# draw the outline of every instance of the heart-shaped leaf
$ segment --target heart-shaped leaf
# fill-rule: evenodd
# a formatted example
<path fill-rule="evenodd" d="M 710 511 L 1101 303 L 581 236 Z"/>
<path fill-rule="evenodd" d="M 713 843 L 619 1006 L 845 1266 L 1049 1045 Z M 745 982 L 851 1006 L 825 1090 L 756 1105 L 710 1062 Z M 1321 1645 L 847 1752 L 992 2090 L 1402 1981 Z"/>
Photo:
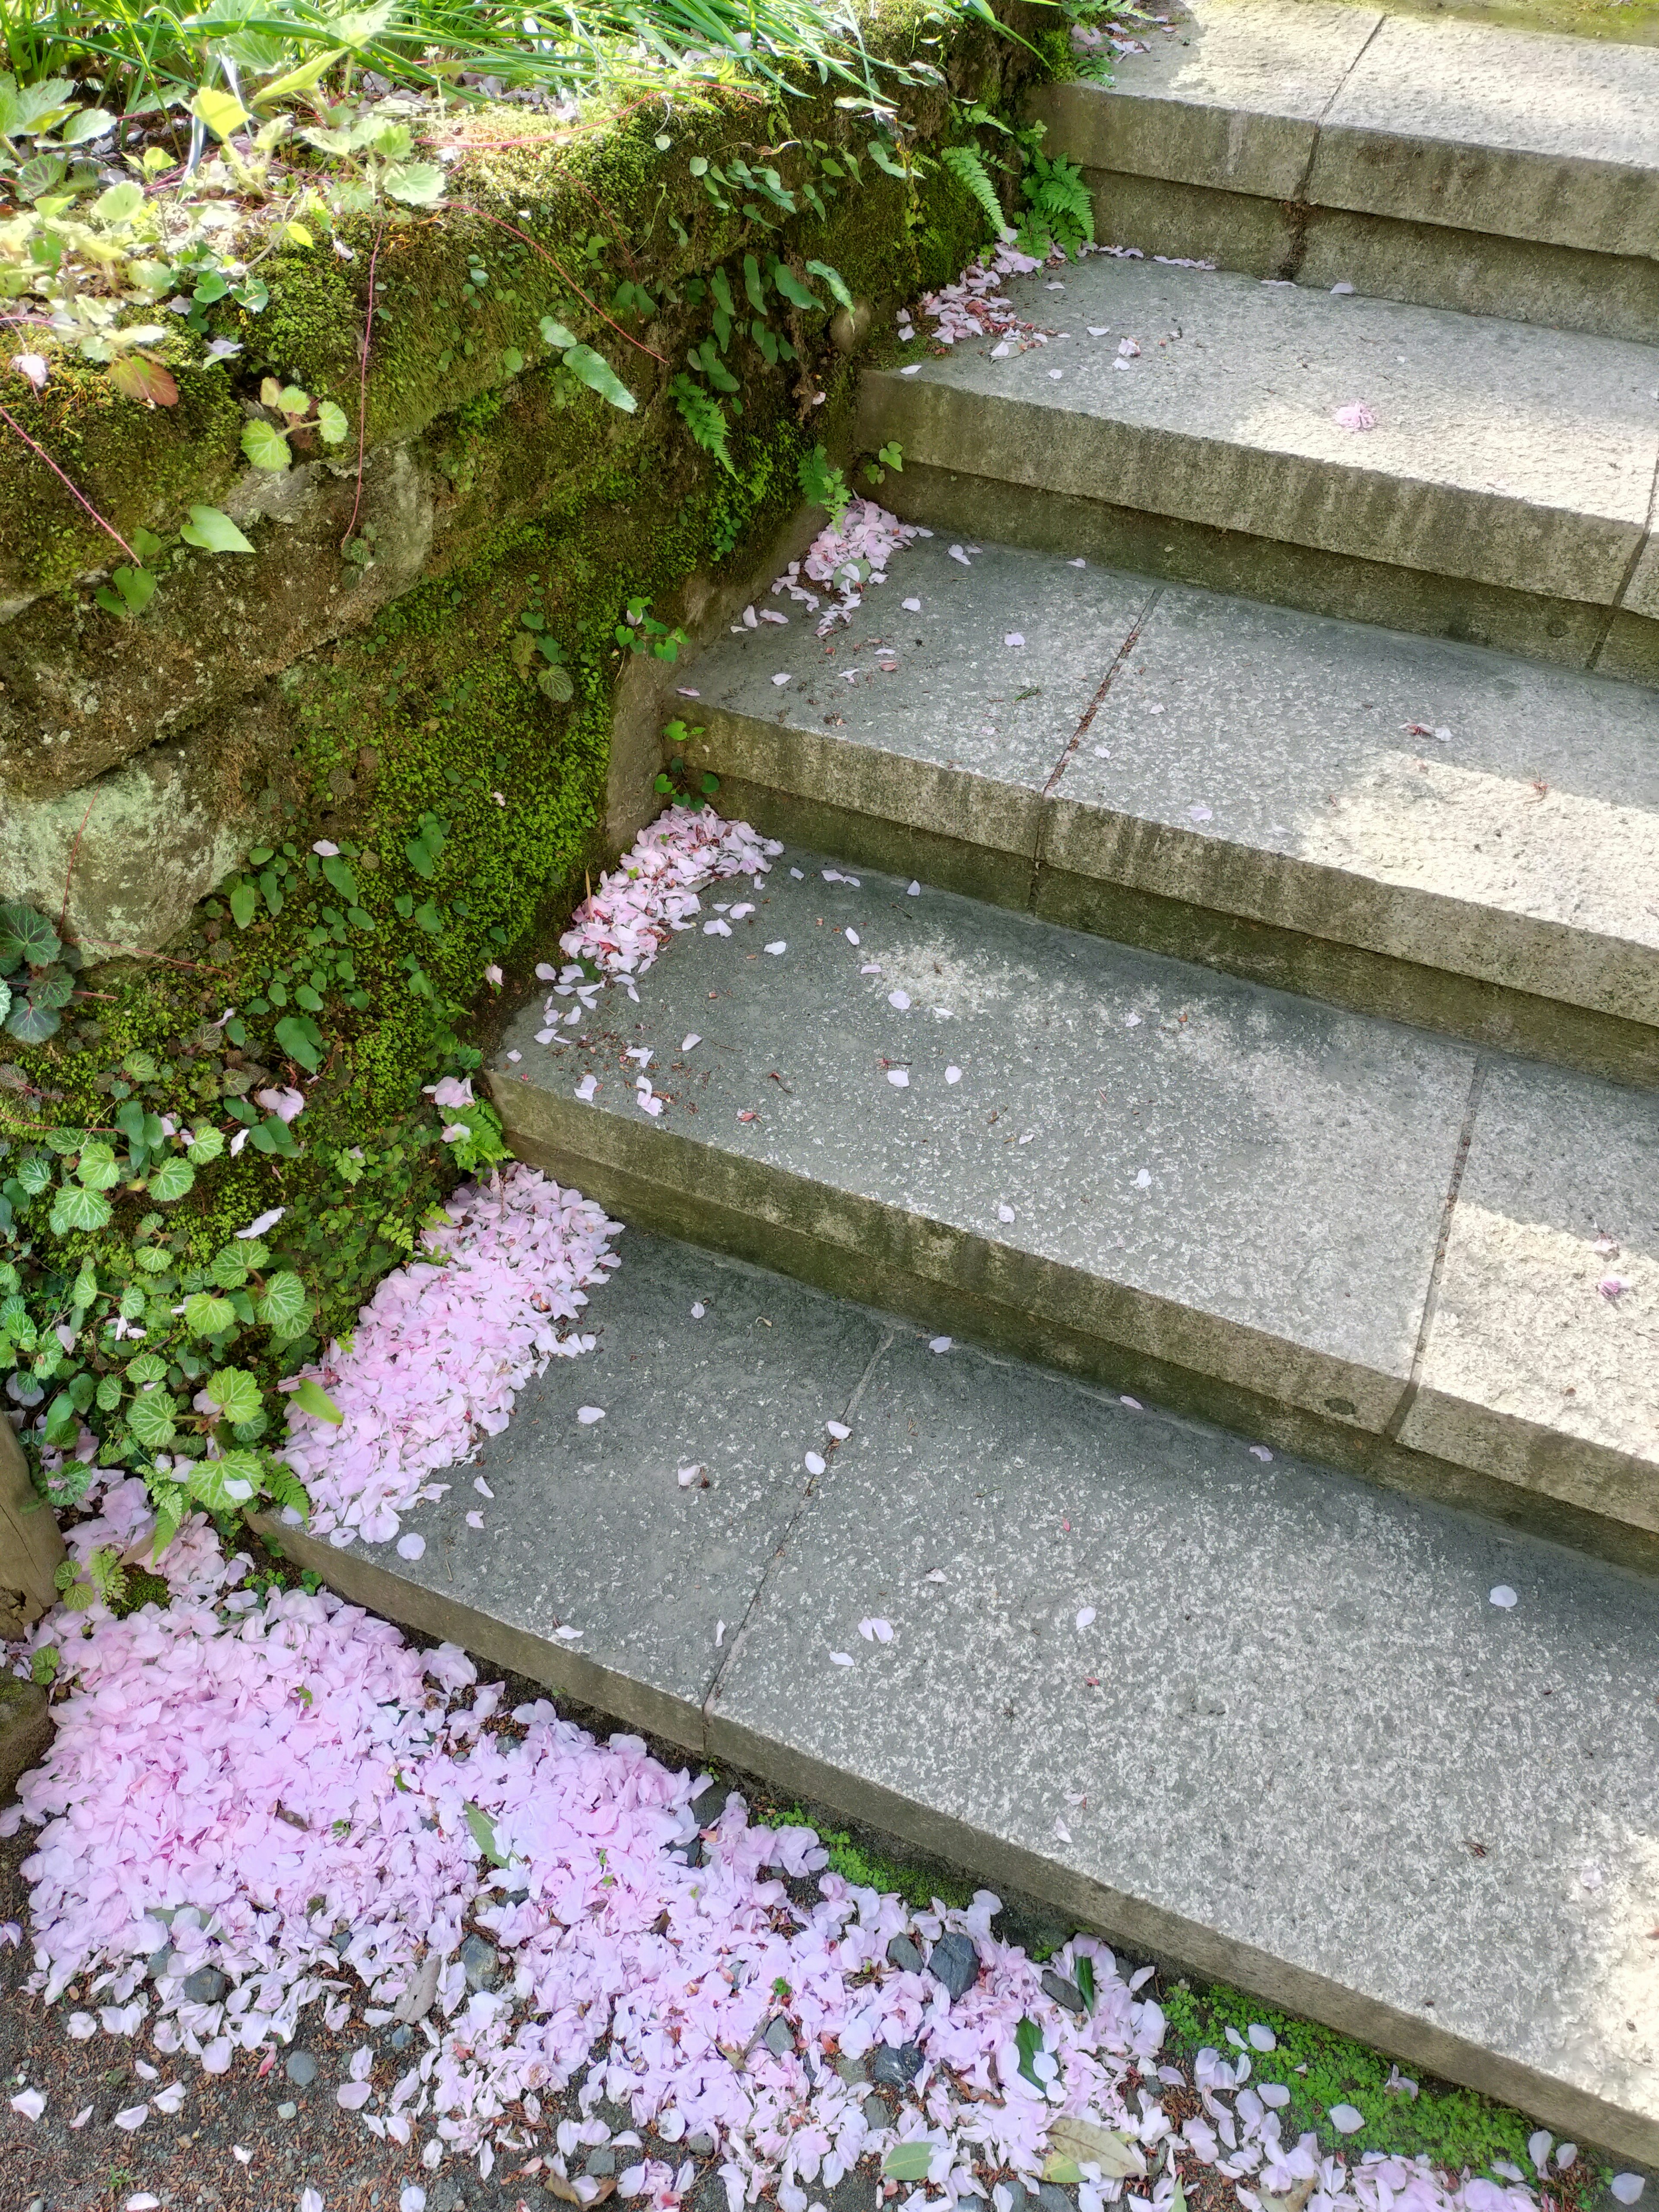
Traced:
<path fill-rule="evenodd" d="M 246 422 L 241 435 L 241 449 L 254 467 L 268 473 L 281 473 L 289 467 L 292 457 L 289 443 L 272 426 L 259 418 Z"/>
<path fill-rule="evenodd" d="M 162 1162 L 149 1178 L 148 1191 L 150 1198 L 161 1203 L 172 1203 L 181 1198 L 192 1188 L 195 1179 L 195 1170 L 185 1158 L 175 1155 Z"/>
<path fill-rule="evenodd" d="M 302 1377 L 290 1395 L 290 1403 L 316 1418 L 338 1426 L 343 1420 L 343 1413 L 331 1399 L 312 1377 Z"/>
<path fill-rule="evenodd" d="M 212 553 L 252 553 L 255 549 L 231 520 L 216 508 L 198 505 L 190 507 L 188 520 L 181 526 L 180 536 L 185 544 Z"/>

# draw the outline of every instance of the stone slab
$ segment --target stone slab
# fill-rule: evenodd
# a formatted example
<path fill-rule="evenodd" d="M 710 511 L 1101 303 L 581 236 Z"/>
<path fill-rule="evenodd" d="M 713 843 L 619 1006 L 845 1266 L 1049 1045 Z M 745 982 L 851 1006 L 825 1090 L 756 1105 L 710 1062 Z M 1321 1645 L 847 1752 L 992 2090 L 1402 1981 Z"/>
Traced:
<path fill-rule="evenodd" d="M 639 982 L 639 1006 L 611 993 L 584 1033 L 542 1047 L 537 1007 L 512 1024 L 491 1082 L 511 1143 L 636 1221 L 940 1316 L 1054 1359 L 1121 1372 L 1127 1359 L 1377 1437 L 1396 1407 L 1409 1372 L 1474 1060 L 1461 1045 L 1233 981 L 890 878 L 827 882 L 818 857 L 789 851 L 760 887 L 716 885 L 721 904 L 753 905 L 718 937 L 692 927 Z M 631 1048 L 653 1054 L 649 1079 L 665 1103 L 657 1121 L 637 1105 Z M 592 1104 L 574 1095 L 589 1072 L 599 1085 Z"/>
<path fill-rule="evenodd" d="M 722 1656 L 721 1621 L 733 1635 L 808 1484 L 802 1455 L 823 1441 L 823 1421 L 842 1415 L 882 1336 L 870 1316 L 731 1261 L 630 1232 L 617 1278 L 593 1293 L 584 1322 L 599 1339 L 592 1355 L 556 1359 L 521 1392 L 507 1431 L 482 1443 L 474 1462 L 449 1471 L 447 1496 L 404 1516 L 427 1545 L 419 1560 L 402 1560 L 391 1545 L 339 1549 L 285 1528 L 276 1530 L 283 1548 L 351 1596 L 680 1742 L 697 1741 L 697 1716 Z M 709 1486 L 679 1487 L 678 1468 L 702 1464 Z M 586 1426 L 576 1419 L 581 1406 L 601 1407 L 605 1419 Z"/>
<path fill-rule="evenodd" d="M 908 833 L 918 869 L 930 839 L 972 845 L 978 864 L 957 863 L 951 887 L 1146 944 L 1116 897 L 1102 903 L 1091 884 L 1176 903 L 1192 921 L 1190 941 L 1160 946 L 1276 981 L 1271 960 L 1296 958 L 1294 987 L 1635 1079 L 1659 1079 L 1659 920 L 1650 891 L 1659 873 L 1659 701 L 1650 692 L 1497 655 L 975 544 L 969 567 L 951 560 L 942 535 L 900 555 L 837 654 L 865 661 L 880 640 L 893 672 L 843 687 L 838 676 L 774 684 L 799 658 L 794 631 L 767 629 L 721 641 L 693 670 L 707 731 L 687 757 L 720 775 L 732 806 L 780 835 L 817 813 L 848 857 L 881 864 L 893 824 Z M 1056 585 L 1073 609 L 1079 681 L 1056 687 L 1037 617 Z M 1358 951 L 1400 964 L 1394 980 L 1311 966 L 1305 949 L 1263 946 L 1262 929 Z M 1012 691 L 1042 717 L 1040 744 L 984 736 Z M 1259 924 L 1247 942 L 1212 945 L 1204 916 Z M 1009 633 L 1025 635 L 1018 690 L 1006 679 Z M 1612 1018 L 1617 1035 L 1572 1020 L 1573 1008 Z M 922 599 L 922 613 L 895 622 L 896 594 Z M 1447 986 L 1454 975 L 1479 983 L 1480 1006 Z"/>
<path fill-rule="evenodd" d="M 1478 1427 L 1496 1469 L 1517 1485 L 1548 1489 L 1568 1459 L 1581 1468 L 1587 1505 L 1636 1526 L 1659 1531 L 1659 1100 L 1521 1063 L 1495 1061 L 1486 1072 L 1425 1349 L 1419 1387 L 1399 1433 L 1408 1446 L 1457 1457 L 1460 1436 Z"/>
<path fill-rule="evenodd" d="M 8 1674 L 0 1678 L 0 1805 L 9 1802 L 15 1795 L 18 1781 L 24 1773 L 42 1762 L 52 1742 L 55 1726 L 45 1687 Z"/>
<path fill-rule="evenodd" d="M 1116 57 L 1112 88 L 1085 83 L 1044 86 L 1032 94 L 1032 112 L 1048 125 L 1058 149 L 1086 166 L 1212 185 L 1278 201 L 1298 199 L 1315 151 L 1318 125 L 1382 20 L 1377 10 L 1297 0 L 1196 0 L 1169 34 L 1151 33 L 1148 51 Z"/>
<path fill-rule="evenodd" d="M 1305 198 L 1315 203 L 1616 255 L 1647 256 L 1659 231 L 1659 50 L 1397 15 L 1387 17 L 1350 70 L 1323 118 Z"/>
<path fill-rule="evenodd" d="M 691 679 L 699 696 L 681 712 L 708 729 L 708 744 L 688 755 L 717 754 L 720 774 L 806 791 L 841 807 L 943 834 L 1031 862 L 1042 791 L 1152 587 L 1147 581 L 991 544 L 957 560 L 945 536 L 928 536 L 896 556 L 884 585 L 872 584 L 852 623 L 820 640 L 815 614 L 781 596 L 768 597 L 766 611 L 787 614 L 787 625 L 739 626 L 696 663 Z"/>
<path fill-rule="evenodd" d="M 1072 267 L 1058 295 L 1043 276 L 1012 280 L 1007 294 L 1053 340 L 995 361 L 988 342 L 964 343 L 910 374 L 868 373 L 862 383 L 860 438 L 872 447 L 897 437 L 908 460 L 1430 574 L 1609 609 L 1644 542 L 1659 453 L 1651 351 L 1622 342 L 1376 300 L 1334 297 L 1229 275 L 1099 257 Z M 1375 414 L 1372 430 L 1344 429 L 1334 415 L 1358 402 Z M 1118 354 L 1125 337 L 1141 349 L 1134 359 Z"/>
<path fill-rule="evenodd" d="M 1652 693 L 1484 652 L 1174 587 L 1164 592 L 1056 789 L 1045 837 L 1044 860 L 1078 873 L 1098 872 L 1314 934 L 1329 934 L 1403 959 L 1656 1025 L 1659 1009 L 1659 702 Z"/>
<path fill-rule="evenodd" d="M 1659 1726 L 1651 1694 L 1659 1589 L 1467 1518 L 1281 1458 L 1264 1465 L 1239 1439 L 1146 1413 L 959 1347 L 940 1357 L 902 1332 L 867 1384 L 854 1423 L 773 1568 L 711 1701 L 708 1747 L 1106 1929 L 1378 2043 L 1405 2062 L 1510 2099 L 1555 2130 L 1648 2162 L 1659 2154 L 1659 1963 L 1648 1936 L 1659 1904 Z M 890 1644 L 863 1641 L 858 1621 L 890 1620 Z M 1500 1585 L 1517 1593 L 1510 1611 L 1488 1601 Z"/>

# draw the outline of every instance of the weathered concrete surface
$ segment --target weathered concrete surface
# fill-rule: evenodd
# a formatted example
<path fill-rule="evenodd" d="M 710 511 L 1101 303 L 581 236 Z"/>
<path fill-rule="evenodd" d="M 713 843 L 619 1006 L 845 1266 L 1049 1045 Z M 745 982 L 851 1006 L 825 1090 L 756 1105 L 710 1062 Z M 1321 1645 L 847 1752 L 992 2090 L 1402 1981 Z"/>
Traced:
<path fill-rule="evenodd" d="M 898 437 L 908 459 L 1440 577 L 1611 610 L 1644 542 L 1659 451 L 1651 352 L 1627 343 L 1401 305 L 1264 286 L 1242 276 L 1099 258 L 1070 270 L 1063 295 L 1048 292 L 1044 277 L 1014 280 L 1006 289 L 1025 314 L 1065 338 L 995 361 L 987 343 L 963 343 L 911 376 L 887 371 L 865 378 L 860 434 L 868 445 Z M 1337 423 L 1337 412 L 1357 403 L 1370 409 L 1376 427 L 1355 431 Z M 1118 353 L 1125 337 L 1139 345 L 1138 358 Z"/>
<path fill-rule="evenodd" d="M 1650 890 L 1659 872 L 1659 702 L 1649 692 L 1483 653 L 1171 586 L 987 543 L 960 564 L 940 534 L 898 556 L 852 627 L 823 647 L 770 625 L 725 638 L 692 669 L 704 735 L 687 757 L 721 776 L 725 805 L 781 836 L 819 835 L 852 860 L 926 872 L 933 883 L 1290 987 L 1634 1080 L 1659 1082 L 1659 926 Z M 1070 639 L 1056 672 L 1055 617 Z"/>
<path fill-rule="evenodd" d="M 729 939 L 693 930 L 641 981 L 639 1013 L 614 994 L 592 1030 L 541 1047 L 538 1006 L 514 1023 L 505 1043 L 524 1054 L 494 1085 L 514 1146 L 533 1158 L 539 1143 L 580 1158 L 580 1187 L 621 1207 L 606 1171 L 646 1181 L 675 1218 L 631 1212 L 646 1226 L 677 1229 L 683 1207 L 722 1243 L 731 1221 L 763 1261 L 805 1241 L 858 1271 L 890 1270 L 947 1310 L 959 1291 L 975 1292 L 1007 1327 L 1109 1358 L 1121 1348 L 1378 1434 L 1405 1387 L 1470 1079 L 1471 1055 L 1444 1041 L 1280 996 L 933 891 L 912 897 L 891 878 L 829 884 L 815 856 L 790 854 L 810 874 L 796 883 L 781 863 Z M 657 1122 L 638 1109 L 630 1048 L 653 1051 L 652 1080 L 670 1102 Z M 599 1086 L 591 1106 L 573 1095 L 590 1071 Z"/>
<path fill-rule="evenodd" d="M 599 1346 L 592 1356 L 557 1359 L 521 1393 L 509 1427 L 451 1474 L 448 1495 L 410 1519 L 427 1539 L 422 1558 L 405 1563 L 387 1546 L 339 1549 L 281 1526 L 282 1545 L 357 1600 L 539 1679 L 678 1742 L 700 1743 L 699 1711 L 765 1571 L 810 1486 L 802 1455 L 824 1443 L 823 1422 L 843 1413 L 883 1336 L 870 1314 L 708 1254 L 629 1234 L 622 1282 L 595 1296 Z M 678 1470 L 700 1466 L 708 1481 L 681 1487 Z M 584 1426 L 575 1417 L 583 1405 L 603 1408 L 603 1420 Z M 494 1497 L 475 1492 L 473 1466 Z"/>
<path fill-rule="evenodd" d="M 1591 1446 L 1605 1512 L 1659 1529 L 1659 1102 L 1522 1063 L 1496 1062 L 1486 1071 L 1425 1344 L 1419 1384 L 1400 1432 L 1405 1444 L 1456 1459 L 1467 1432 L 1480 1431 L 1491 1464 L 1515 1484 L 1549 1489 L 1560 1466 Z"/>
<path fill-rule="evenodd" d="M 1659 225 L 1659 50 L 1391 15 L 1369 41 L 1323 116 L 1305 196 L 1310 202 L 1619 256 L 1651 256 Z"/>
<path fill-rule="evenodd" d="M 14 1641 L 58 1601 L 54 1580 L 58 1566 L 68 1554 L 55 1517 L 33 1489 L 25 1456 L 9 1422 L 0 1416 L 0 1636 Z"/>
<path fill-rule="evenodd" d="M 1150 33 L 1150 51 L 1115 58 L 1113 86 L 1044 86 L 1033 89 L 1031 108 L 1055 133 L 1058 149 L 1087 167 L 1201 184 L 1275 201 L 1299 200 L 1315 152 L 1320 124 L 1383 19 L 1376 9 L 1324 4 L 1322 1 L 1195 0 L 1170 34 Z"/>
<path fill-rule="evenodd" d="M 409 1516 L 428 1546 L 413 1565 L 386 1547 L 340 1550 L 283 1531 L 286 1548 L 348 1594 L 704 1754 L 730 1759 L 1048 1900 L 1058 1911 L 1379 2043 L 1405 2063 L 1516 2100 L 1554 2130 L 1649 2161 L 1659 2148 L 1652 1946 L 1659 1742 L 1650 1679 L 1659 1589 L 1464 1516 L 1280 1456 L 1265 1462 L 1230 1437 L 957 1346 L 937 1356 L 909 1329 L 712 1255 L 629 1232 L 619 1271 L 584 1314 L 598 1353 L 551 1366 L 477 1462 L 496 1496 L 477 1498 L 459 1469 L 449 1497 Z M 681 1490 L 674 1462 L 707 1462 L 713 1487 Z M 860 1639 L 860 1619 L 889 1619 L 890 1645 Z M 582 1402 L 606 1408 L 596 1430 L 574 1420 Z M 1499 1584 L 1518 1593 L 1510 1612 L 1487 1601 Z"/>
<path fill-rule="evenodd" d="M 41 1762 L 52 1741 L 54 1729 L 46 1688 L 9 1674 L 0 1675 L 0 1805 L 12 1800 L 21 1775 Z"/>

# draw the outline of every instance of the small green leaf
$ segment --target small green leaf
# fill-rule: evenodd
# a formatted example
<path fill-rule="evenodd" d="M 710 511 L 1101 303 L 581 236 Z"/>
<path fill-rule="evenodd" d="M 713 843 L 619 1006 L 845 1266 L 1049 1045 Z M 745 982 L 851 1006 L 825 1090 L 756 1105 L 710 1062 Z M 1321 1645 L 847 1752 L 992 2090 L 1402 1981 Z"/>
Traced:
<path fill-rule="evenodd" d="M 264 1292 L 255 1300 L 256 1318 L 279 1335 L 299 1334 L 307 1315 L 307 1299 L 303 1282 L 298 1275 L 287 1270 L 274 1273 L 266 1283 Z"/>
<path fill-rule="evenodd" d="M 91 1140 L 82 1147 L 76 1170 L 77 1178 L 88 1188 L 97 1191 L 108 1191 L 121 1179 L 112 1147 L 101 1140 Z"/>
<path fill-rule="evenodd" d="M 250 461 L 257 469 L 273 474 L 285 471 L 290 465 L 292 455 L 288 441 L 273 427 L 260 418 L 246 422 L 241 434 L 241 448 Z"/>
<path fill-rule="evenodd" d="M 393 162 L 386 168 L 381 179 L 382 187 L 387 197 L 404 204 L 418 206 L 435 206 L 442 201 L 445 185 L 445 172 L 435 164 L 418 162 Z"/>
<path fill-rule="evenodd" d="M 254 548 L 237 526 L 217 508 L 197 504 L 190 508 L 188 520 L 180 527 L 180 537 L 186 544 L 212 553 L 253 553 Z"/>
<path fill-rule="evenodd" d="M 249 119 L 247 112 L 235 95 L 219 88 L 204 86 L 190 102 L 190 111 L 221 141 L 227 139 Z M 137 187 L 117 187 L 116 190 L 133 189 Z"/>
<path fill-rule="evenodd" d="M 771 271 L 773 281 L 782 298 L 799 309 L 822 312 L 822 304 L 810 289 L 799 281 L 785 263 L 779 261 Z"/>
<path fill-rule="evenodd" d="M 185 1299 L 184 1318 L 186 1328 L 191 1335 L 205 1337 L 219 1334 L 232 1326 L 235 1319 L 234 1309 L 227 1298 L 205 1292 L 196 1292 Z"/>
<path fill-rule="evenodd" d="M 90 212 L 98 222 L 112 226 L 127 222 L 141 210 L 144 203 L 143 186 L 133 181 L 124 181 L 107 189 L 93 203 Z"/>
<path fill-rule="evenodd" d="M 184 1196 L 194 1185 L 196 1171 L 186 1158 L 175 1154 L 163 1161 L 150 1176 L 148 1182 L 148 1192 L 150 1198 L 159 1203 L 173 1203 Z"/>
<path fill-rule="evenodd" d="M 540 319 L 539 328 L 543 342 L 550 348 L 566 349 L 574 348 L 578 343 L 574 334 L 562 323 L 549 314 Z"/>
<path fill-rule="evenodd" d="M 808 272 L 822 278 L 838 303 L 851 313 L 854 305 L 854 298 L 842 276 L 833 266 L 819 259 L 809 259 L 805 264 Z"/>
<path fill-rule="evenodd" d="M 358 904 L 360 896 L 355 875 L 349 863 L 343 858 L 335 855 L 322 859 L 322 873 L 328 883 L 349 904 Z"/>
<path fill-rule="evenodd" d="M 636 410 L 637 400 L 604 357 L 585 344 L 574 344 L 564 354 L 564 367 L 615 407 L 631 414 Z"/>
<path fill-rule="evenodd" d="M 507 1857 L 500 1850 L 493 1822 L 486 1813 L 474 1802 L 467 1802 L 464 1808 L 468 1827 L 484 1856 L 499 1868 L 509 1864 Z"/>
<path fill-rule="evenodd" d="M 262 1392 L 252 1374 L 233 1365 L 214 1372 L 204 1386 L 207 1395 L 221 1410 L 224 1419 L 233 1424 L 252 1420 L 262 1408 Z"/>
<path fill-rule="evenodd" d="M 1063 2187 L 1080 2186 L 1083 2178 L 1080 2168 L 1075 2160 L 1060 2152 L 1051 2152 L 1045 2161 L 1042 2171 L 1043 2179 Z"/>
<path fill-rule="evenodd" d="M 250 927 L 257 914 L 258 902 L 257 891 L 253 884 L 241 880 L 232 888 L 228 901 L 232 916 L 239 930 L 245 930 Z"/>
<path fill-rule="evenodd" d="M 508 376 L 516 375 L 525 367 L 525 356 L 517 349 L 509 347 L 503 351 L 501 363 L 504 373 Z"/>
<path fill-rule="evenodd" d="M 198 1166 L 204 1165 L 221 1157 L 225 1148 L 225 1139 L 220 1130 L 210 1124 L 197 1127 L 186 1152 L 187 1160 Z"/>
<path fill-rule="evenodd" d="M 62 1188 L 55 1197 L 49 1224 L 53 1234 L 61 1235 L 71 1231 L 89 1231 L 103 1228 L 112 1217 L 111 1202 L 99 1191 L 72 1184 Z"/>
<path fill-rule="evenodd" d="M 316 422 L 319 434 L 325 443 L 337 445 L 343 442 L 347 436 L 349 428 L 348 420 L 343 411 L 335 402 L 319 399 L 317 406 Z"/>
<path fill-rule="evenodd" d="M 312 1377 L 302 1377 L 290 1395 L 290 1405 L 335 1426 L 343 1424 L 343 1415 L 330 1397 Z"/>
<path fill-rule="evenodd" d="M 287 1054 L 311 1073 L 315 1073 L 321 1064 L 321 1053 L 313 1040 L 314 1024 L 290 1014 L 278 1021 L 275 1029 L 276 1041 Z"/>
<path fill-rule="evenodd" d="M 1043 2085 L 1035 2070 L 1034 2061 L 1043 2047 L 1042 2029 L 1038 2023 L 1027 2016 L 1022 2018 L 1016 2029 L 1015 2041 L 1019 2058 L 1018 2073 L 1041 2092 Z"/>
<path fill-rule="evenodd" d="M 175 1405 L 171 1396 L 158 1387 L 137 1394 L 127 1409 L 127 1425 L 133 1437 L 143 1448 L 152 1451 L 166 1449 L 176 1435 Z"/>
<path fill-rule="evenodd" d="M 538 672 L 537 678 L 538 687 L 549 699 L 557 703 L 568 702 L 574 696 L 574 684 L 568 670 L 561 665 L 554 664 Z"/>
<path fill-rule="evenodd" d="M 889 2150 L 883 2161 L 882 2172 L 884 2178 L 900 2181 L 921 2181 L 926 2179 L 931 2167 L 935 2147 L 930 2142 L 912 2141 L 897 2144 Z"/>
<path fill-rule="evenodd" d="M 128 1362 L 125 1371 L 129 1382 L 136 1389 L 163 1380 L 167 1372 L 167 1362 L 154 1352 L 146 1351 L 139 1353 Z"/>

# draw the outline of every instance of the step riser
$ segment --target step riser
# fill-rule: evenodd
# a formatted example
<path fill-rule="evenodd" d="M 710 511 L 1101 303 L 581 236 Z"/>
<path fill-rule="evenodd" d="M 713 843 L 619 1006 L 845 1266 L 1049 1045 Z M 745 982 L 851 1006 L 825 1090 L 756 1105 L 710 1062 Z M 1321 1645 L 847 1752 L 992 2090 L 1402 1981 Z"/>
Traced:
<path fill-rule="evenodd" d="M 866 377 L 860 425 L 860 442 L 872 451 L 893 437 L 905 447 L 904 475 L 889 474 L 882 497 L 900 517 L 960 536 L 991 538 L 1040 550 L 1085 555 L 1096 562 L 1233 595 L 1434 638 L 1445 638 L 1653 687 L 1659 686 L 1659 623 L 1621 610 L 1542 596 L 1294 543 L 1115 501 L 1104 494 L 1118 489 L 1093 468 L 1080 476 L 1029 455 L 1030 476 L 1000 477 L 988 453 L 980 465 L 981 425 L 967 424 L 953 451 L 930 431 L 921 434 L 908 400 L 890 397 L 890 379 Z M 1079 492 L 1090 481 L 1101 484 L 1100 497 Z"/>
<path fill-rule="evenodd" d="M 1150 430 L 1080 415 L 1059 419 L 1048 409 L 880 374 L 864 378 L 858 435 L 870 451 L 897 440 L 906 457 L 902 483 L 889 479 L 901 515 L 1045 550 L 1081 551 L 1103 563 L 1430 636 L 1448 637 L 1630 680 L 1659 684 L 1659 623 L 1615 605 L 1643 552 L 1641 532 L 1428 484 L 1402 489 L 1364 471 Z"/>
<path fill-rule="evenodd" d="M 1224 191 L 1208 184 L 1085 167 L 1100 242 L 1136 247 L 1146 254 L 1212 260 L 1220 268 L 1325 289 L 1347 283 L 1360 295 L 1647 343 L 1659 339 L 1659 264 L 1650 258 L 1583 252 L 1575 248 L 1451 230 L 1435 225 Z M 1054 150 L 1080 158 L 1060 128 Z"/>
<path fill-rule="evenodd" d="M 1534 1466 L 1521 1435 L 1506 1479 L 1396 1443 L 1393 1432 L 1422 1418 L 1395 1379 L 948 1226 L 939 1221 L 707 1148 L 649 1125 L 639 1126 L 492 1072 L 490 1089 L 514 1156 L 582 1190 L 631 1225 L 739 1258 L 847 1299 L 862 1301 L 1147 1401 L 1213 1421 L 1237 1434 L 1459 1507 L 1644 1573 L 1659 1572 L 1659 1534 L 1646 1469 L 1574 1442 Z M 1503 1425 L 1474 1440 L 1476 1455 L 1504 1452 Z M 1353 1409 L 1346 1419 L 1323 1410 L 1332 1398 Z"/>
<path fill-rule="evenodd" d="M 1571 960 L 1562 930 L 1488 911 L 1492 942 L 1471 945 L 1468 912 L 1450 901 L 1407 892 L 1394 899 L 1333 869 L 1296 862 L 1293 881 L 1257 867 L 1258 854 L 1122 817 L 1103 817 L 1060 799 L 986 817 L 979 779 L 919 773 L 921 789 L 902 794 L 884 782 L 879 795 L 836 773 L 844 764 L 833 746 L 802 748 L 780 731 L 715 711 L 702 738 L 674 750 L 690 767 L 718 775 L 721 810 L 770 836 L 1109 939 L 1297 994 L 1646 1088 L 1659 1088 L 1659 1029 L 1446 967 L 1452 949 L 1498 973 L 1535 974 Z M 1378 947 L 1407 939 L 1421 942 L 1419 961 Z M 1336 939 L 1343 924 L 1376 942 Z M 892 758 L 896 772 L 922 766 Z M 1302 926 L 1272 915 L 1299 914 Z"/>

